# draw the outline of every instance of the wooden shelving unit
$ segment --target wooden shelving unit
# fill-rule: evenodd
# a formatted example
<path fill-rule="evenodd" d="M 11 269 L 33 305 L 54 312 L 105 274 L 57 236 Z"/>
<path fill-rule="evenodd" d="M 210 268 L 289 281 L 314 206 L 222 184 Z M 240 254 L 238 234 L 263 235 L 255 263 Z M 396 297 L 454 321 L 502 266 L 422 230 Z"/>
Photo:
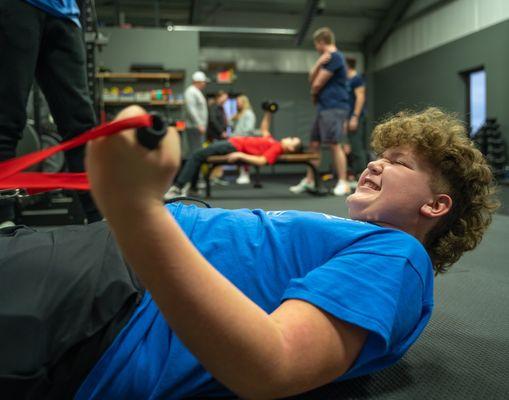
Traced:
<path fill-rule="evenodd" d="M 135 104 L 155 106 L 160 106 L 179 107 L 184 105 L 184 101 L 178 101 L 170 102 L 163 100 L 140 101 L 133 99 L 126 100 L 120 100 L 116 101 L 110 100 L 105 100 L 103 101 L 105 105 L 118 106 L 124 105 Z"/>
<path fill-rule="evenodd" d="M 115 73 L 105 72 L 103 73 L 97 73 L 96 76 L 98 79 L 119 80 L 123 81 L 130 80 L 160 80 L 175 81 L 184 79 L 184 73 L 121 73 Z"/>
<path fill-rule="evenodd" d="M 108 113 L 110 115 L 117 111 L 119 107 L 126 106 L 132 104 L 138 104 L 146 108 L 154 107 L 163 112 L 168 116 L 179 117 L 181 115 L 174 115 L 183 107 L 184 101 L 180 98 L 183 94 L 184 90 L 182 83 L 185 77 L 184 72 L 160 73 L 124 73 L 103 72 L 95 74 L 99 84 L 101 121 L 106 122 Z M 118 98 L 111 99 L 105 98 L 104 89 L 122 85 L 132 87 L 135 93 L 143 92 L 146 96 L 150 91 L 157 90 L 172 89 L 174 98 L 154 99 L 149 100 L 147 99 L 141 100 L 134 95 L 131 97 L 120 94 Z M 178 95 L 175 94 L 174 84 L 180 86 Z"/>

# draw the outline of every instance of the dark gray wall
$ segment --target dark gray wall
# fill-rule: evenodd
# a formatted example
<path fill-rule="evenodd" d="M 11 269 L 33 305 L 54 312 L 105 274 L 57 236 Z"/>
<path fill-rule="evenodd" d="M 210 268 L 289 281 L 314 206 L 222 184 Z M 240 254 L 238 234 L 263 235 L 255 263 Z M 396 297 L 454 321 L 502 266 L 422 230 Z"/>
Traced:
<path fill-rule="evenodd" d="M 226 85 L 210 84 L 205 91 L 212 92 L 221 89 L 230 92 L 246 94 L 252 103 L 253 109 L 257 117 L 257 125 L 260 121 L 263 114 L 260 104 L 265 100 L 274 100 L 278 102 L 280 107 L 273 120 L 273 130 L 276 137 L 280 138 L 284 136 L 299 136 L 304 137 L 308 134 L 314 111 L 314 107 L 311 103 L 309 93 L 309 84 L 307 80 L 307 74 L 299 73 L 242 72 L 237 72 L 237 80 L 232 84 Z"/>
<path fill-rule="evenodd" d="M 192 73 L 198 69 L 199 57 L 199 36 L 197 32 L 169 32 L 165 29 L 159 28 L 135 28 L 131 29 L 111 28 L 101 28 L 101 32 L 109 37 L 109 43 L 102 51 L 97 53 L 97 65 L 110 68 L 114 72 L 128 72 L 131 65 L 144 63 L 161 64 L 167 69 L 182 70 L 186 72 L 186 85 L 190 83 Z"/>
<path fill-rule="evenodd" d="M 404 108 L 421 108 L 430 104 L 458 113 L 464 120 L 466 109 L 466 85 L 459 72 L 484 65 L 487 75 L 487 117 L 496 117 L 501 124 L 501 130 L 509 142 L 509 20 L 500 23 L 379 71 L 374 73 L 374 120 Z"/>

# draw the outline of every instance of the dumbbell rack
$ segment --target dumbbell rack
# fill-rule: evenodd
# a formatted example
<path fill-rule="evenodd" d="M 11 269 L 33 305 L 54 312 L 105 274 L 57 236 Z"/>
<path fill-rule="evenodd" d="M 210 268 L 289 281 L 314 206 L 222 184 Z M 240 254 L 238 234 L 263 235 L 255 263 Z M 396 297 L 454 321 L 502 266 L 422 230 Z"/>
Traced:
<path fill-rule="evenodd" d="M 475 135 L 474 142 L 479 149 L 486 157 L 486 158 L 493 169 L 494 176 L 498 179 L 503 178 L 506 172 L 507 161 L 507 146 L 500 130 L 500 124 L 497 123 L 496 118 L 488 118 L 484 124 Z"/>
<path fill-rule="evenodd" d="M 9 221 L 17 225 L 38 226 L 80 225 L 86 223 L 86 218 L 77 195 L 75 191 L 58 190 L 32 195 L 28 195 L 24 190 L 16 189 L 14 190 L 0 190 L 0 224 Z"/>

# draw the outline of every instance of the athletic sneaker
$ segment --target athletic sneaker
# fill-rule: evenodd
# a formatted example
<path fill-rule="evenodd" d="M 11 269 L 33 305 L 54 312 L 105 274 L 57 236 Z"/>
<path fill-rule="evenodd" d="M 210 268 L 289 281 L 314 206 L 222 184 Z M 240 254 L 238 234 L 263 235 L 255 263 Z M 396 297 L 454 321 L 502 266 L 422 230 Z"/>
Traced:
<path fill-rule="evenodd" d="M 223 186 L 227 186 L 231 183 L 230 182 L 224 179 L 220 178 L 212 178 L 211 180 L 211 184 L 214 185 Z"/>
<path fill-rule="evenodd" d="M 298 184 L 290 187 L 289 190 L 293 193 L 298 194 L 303 193 L 307 191 L 313 191 L 317 188 L 315 188 L 315 182 L 309 183 L 306 178 L 303 178 Z"/>
<path fill-rule="evenodd" d="M 241 169 L 241 172 L 236 180 L 236 183 L 239 184 L 248 184 L 251 182 L 249 173 Z"/>
<path fill-rule="evenodd" d="M 164 200 L 169 200 L 173 198 L 178 197 L 183 195 L 182 190 L 182 189 L 174 185 L 175 186 L 170 187 L 170 188 L 164 195 Z"/>
<path fill-rule="evenodd" d="M 333 190 L 333 194 L 336 196 L 341 196 L 352 193 L 351 192 L 351 189 L 347 181 L 339 180 Z"/>
<path fill-rule="evenodd" d="M 355 191 L 357 187 L 358 183 L 358 181 L 356 180 L 350 180 L 352 181 L 348 181 L 348 185 L 352 191 Z"/>

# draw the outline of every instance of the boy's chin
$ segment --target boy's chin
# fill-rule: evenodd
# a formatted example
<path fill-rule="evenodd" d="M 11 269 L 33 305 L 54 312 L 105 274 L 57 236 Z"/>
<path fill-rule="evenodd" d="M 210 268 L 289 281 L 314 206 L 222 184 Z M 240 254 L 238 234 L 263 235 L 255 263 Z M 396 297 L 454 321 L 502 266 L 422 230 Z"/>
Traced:
<path fill-rule="evenodd" d="M 367 204 L 363 204 L 363 202 L 361 198 L 354 192 L 354 193 L 349 195 L 346 199 L 346 204 L 348 208 L 348 210 L 349 218 L 359 220 L 359 219 L 363 219 L 364 215 L 364 213 L 363 212 Z"/>
<path fill-rule="evenodd" d="M 355 208 L 356 197 L 356 193 L 354 192 L 352 193 L 346 197 L 345 201 L 347 206 L 349 209 L 350 210 L 351 208 Z"/>

